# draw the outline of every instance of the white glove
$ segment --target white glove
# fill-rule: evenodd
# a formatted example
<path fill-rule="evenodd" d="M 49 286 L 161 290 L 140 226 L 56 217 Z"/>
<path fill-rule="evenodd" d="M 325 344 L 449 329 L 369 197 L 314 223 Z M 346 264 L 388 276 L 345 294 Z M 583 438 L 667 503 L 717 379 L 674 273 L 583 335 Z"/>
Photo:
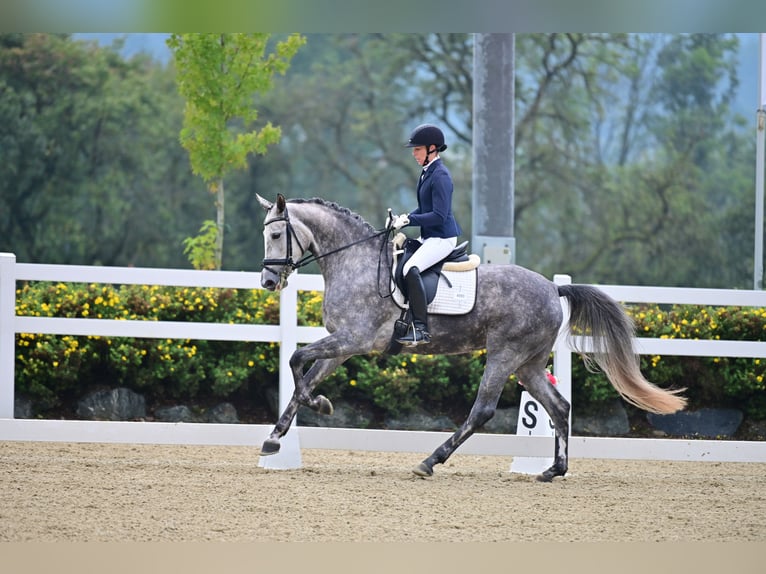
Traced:
<path fill-rule="evenodd" d="M 394 217 L 392 224 L 393 229 L 397 231 L 403 227 L 409 225 L 409 220 L 408 215 L 404 214 Z"/>

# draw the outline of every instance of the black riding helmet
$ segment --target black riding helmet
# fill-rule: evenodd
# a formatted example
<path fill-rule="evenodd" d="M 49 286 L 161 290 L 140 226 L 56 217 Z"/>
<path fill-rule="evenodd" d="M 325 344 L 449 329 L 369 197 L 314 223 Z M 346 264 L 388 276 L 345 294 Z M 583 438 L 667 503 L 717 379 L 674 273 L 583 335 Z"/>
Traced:
<path fill-rule="evenodd" d="M 430 155 L 435 153 L 442 152 L 447 149 L 444 136 L 442 130 L 435 125 L 426 123 L 418 126 L 412 131 L 407 141 L 404 145 L 408 147 L 425 146 L 427 150 L 426 163 L 427 165 L 429 162 Z M 436 150 L 431 151 L 430 146 L 435 146 Z"/>

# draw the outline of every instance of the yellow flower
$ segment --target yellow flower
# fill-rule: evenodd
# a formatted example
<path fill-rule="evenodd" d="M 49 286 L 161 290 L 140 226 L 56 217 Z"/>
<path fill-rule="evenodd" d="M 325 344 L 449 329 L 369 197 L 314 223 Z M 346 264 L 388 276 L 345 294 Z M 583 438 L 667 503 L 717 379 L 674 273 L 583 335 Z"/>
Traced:
<path fill-rule="evenodd" d="M 355 386 L 357 385 L 357 381 L 354 379 L 353 379 L 349 381 L 350 386 Z"/>

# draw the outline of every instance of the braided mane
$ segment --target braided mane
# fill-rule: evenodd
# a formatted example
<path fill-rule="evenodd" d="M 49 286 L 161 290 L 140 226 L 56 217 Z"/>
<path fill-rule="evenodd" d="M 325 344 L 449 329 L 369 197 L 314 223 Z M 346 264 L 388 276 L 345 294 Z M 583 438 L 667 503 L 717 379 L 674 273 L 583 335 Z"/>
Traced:
<path fill-rule="evenodd" d="M 302 198 L 288 200 L 288 203 L 303 204 L 314 204 L 322 206 L 332 210 L 347 219 L 350 219 L 366 228 L 371 234 L 377 230 L 372 225 L 367 222 L 358 214 L 345 207 L 341 206 L 337 203 L 316 197 L 308 199 L 300 199 Z"/>

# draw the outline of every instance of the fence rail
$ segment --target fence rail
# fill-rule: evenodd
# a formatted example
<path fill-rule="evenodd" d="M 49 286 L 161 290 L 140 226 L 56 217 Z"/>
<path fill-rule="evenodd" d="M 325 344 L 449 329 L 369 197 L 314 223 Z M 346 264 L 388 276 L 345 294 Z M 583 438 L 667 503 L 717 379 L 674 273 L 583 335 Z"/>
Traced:
<path fill-rule="evenodd" d="M 0 253 L 0 440 L 20 440 L 187 444 L 260 444 L 272 427 L 265 425 L 217 425 L 213 424 L 24 420 L 14 419 L 14 383 L 15 339 L 16 333 L 29 333 L 221 340 L 273 341 L 280 342 L 280 409 L 284 408 L 293 388 L 288 360 L 299 343 L 308 343 L 327 335 L 325 328 L 297 326 L 297 291 L 324 290 L 323 278 L 317 275 L 295 275 L 287 288 L 280 292 L 280 325 L 236 325 L 211 323 L 116 320 L 15 316 L 15 294 L 17 281 L 39 281 L 114 284 L 133 284 L 254 289 L 259 288 L 260 274 L 251 272 L 201 271 L 166 269 L 29 264 L 17 263 L 13 254 Z M 766 442 L 572 437 L 569 454 L 574 457 L 766 462 Z M 429 452 L 450 434 L 435 432 L 319 428 L 300 427 L 295 430 L 305 448 Z M 597 285 L 618 301 L 637 303 L 666 303 L 766 307 L 766 293 L 759 291 Z M 766 357 L 766 342 L 686 340 L 638 338 L 637 351 L 643 354 L 734 357 Z M 553 449 L 550 437 L 526 437 L 506 434 L 494 435 L 479 433 L 461 446 L 460 453 L 548 457 Z M 563 394 L 571 400 L 571 351 L 564 336 L 559 338 L 554 349 L 554 368 Z M 557 275 L 554 279 L 558 284 L 570 283 L 568 275 Z"/>

